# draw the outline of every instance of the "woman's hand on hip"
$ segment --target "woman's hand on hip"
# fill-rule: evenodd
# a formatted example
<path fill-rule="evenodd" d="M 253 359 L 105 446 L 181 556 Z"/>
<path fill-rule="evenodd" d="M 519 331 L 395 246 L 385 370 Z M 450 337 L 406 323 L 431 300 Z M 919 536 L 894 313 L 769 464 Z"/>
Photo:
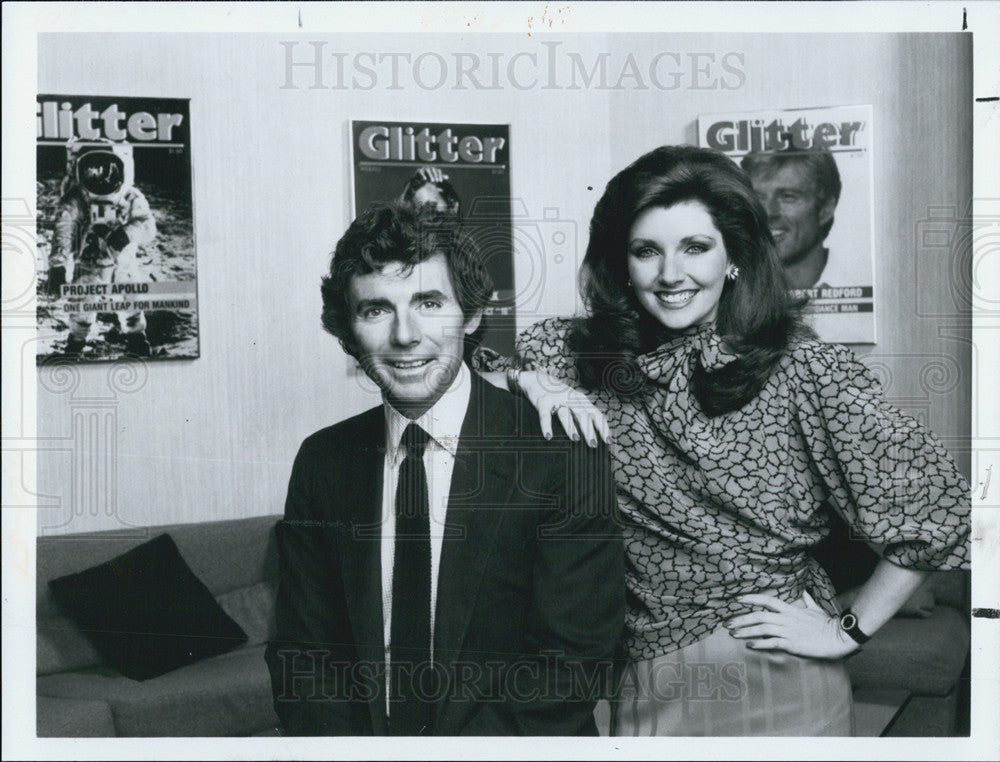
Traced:
<path fill-rule="evenodd" d="M 840 628 L 839 618 L 832 617 L 820 608 L 806 591 L 804 595 L 806 607 L 789 604 L 772 595 L 760 594 L 749 594 L 741 596 L 738 600 L 762 610 L 734 617 L 725 624 L 734 638 L 745 640 L 747 647 L 756 650 L 777 650 L 800 656 L 821 659 L 835 659 L 843 657 L 858 649 L 858 644 Z"/>
<path fill-rule="evenodd" d="M 552 438 L 553 430 L 552 418 L 557 417 L 568 435 L 575 441 L 581 437 L 592 447 L 596 447 L 599 439 L 606 443 L 610 442 L 610 431 L 603 413 L 582 393 L 553 378 L 543 370 L 523 370 L 517 373 L 517 385 L 539 414 L 540 425 L 543 435 L 548 439 Z"/>

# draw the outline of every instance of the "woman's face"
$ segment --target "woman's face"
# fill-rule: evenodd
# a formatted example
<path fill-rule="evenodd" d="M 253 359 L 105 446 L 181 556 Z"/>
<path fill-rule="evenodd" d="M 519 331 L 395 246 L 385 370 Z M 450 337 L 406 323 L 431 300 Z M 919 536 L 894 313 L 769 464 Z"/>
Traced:
<path fill-rule="evenodd" d="M 638 300 L 648 313 L 669 330 L 680 330 L 715 319 L 730 261 L 721 236 L 705 206 L 694 200 L 681 202 L 669 207 L 652 207 L 640 213 L 635 219 L 629 232 L 627 253 L 629 277 Z"/>

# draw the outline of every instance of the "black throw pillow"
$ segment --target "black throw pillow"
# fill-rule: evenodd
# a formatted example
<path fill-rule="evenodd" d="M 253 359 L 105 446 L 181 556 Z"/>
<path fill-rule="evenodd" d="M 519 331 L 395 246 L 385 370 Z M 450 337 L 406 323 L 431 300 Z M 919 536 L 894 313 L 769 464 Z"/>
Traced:
<path fill-rule="evenodd" d="M 181 556 L 172 538 L 163 534 L 107 562 L 78 573 L 51 580 L 49 584 L 53 596 L 90 640 L 106 662 L 132 680 L 146 680 L 207 657 L 223 653 L 245 642 L 248 635 L 220 607 L 208 589 L 194 574 Z"/>

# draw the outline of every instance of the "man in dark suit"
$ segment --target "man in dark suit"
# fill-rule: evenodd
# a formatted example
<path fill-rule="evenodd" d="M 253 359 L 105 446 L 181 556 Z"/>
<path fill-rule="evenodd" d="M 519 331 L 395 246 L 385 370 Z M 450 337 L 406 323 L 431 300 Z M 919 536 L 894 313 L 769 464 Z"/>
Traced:
<path fill-rule="evenodd" d="M 596 735 L 593 707 L 607 687 L 623 624 L 624 598 L 622 545 L 608 457 L 605 448 L 591 449 L 562 435 L 544 439 L 534 410 L 520 399 L 481 380 L 465 362 L 480 338 L 482 314 L 493 288 L 481 258 L 456 218 L 380 204 L 359 215 L 338 244 L 323 288 L 325 326 L 382 389 L 383 405 L 309 436 L 302 445 L 293 467 L 285 513 L 277 532 L 281 561 L 277 634 L 266 652 L 278 714 L 287 733 L 299 735 Z"/>

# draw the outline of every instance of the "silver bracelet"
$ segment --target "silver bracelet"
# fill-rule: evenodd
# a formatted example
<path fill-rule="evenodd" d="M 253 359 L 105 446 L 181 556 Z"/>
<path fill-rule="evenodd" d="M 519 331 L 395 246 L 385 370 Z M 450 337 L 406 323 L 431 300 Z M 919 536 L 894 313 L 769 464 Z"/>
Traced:
<path fill-rule="evenodd" d="M 519 385 L 519 377 L 522 369 L 515 367 L 509 367 L 506 372 L 506 381 L 508 390 L 513 394 L 518 395 L 522 393 Z"/>

